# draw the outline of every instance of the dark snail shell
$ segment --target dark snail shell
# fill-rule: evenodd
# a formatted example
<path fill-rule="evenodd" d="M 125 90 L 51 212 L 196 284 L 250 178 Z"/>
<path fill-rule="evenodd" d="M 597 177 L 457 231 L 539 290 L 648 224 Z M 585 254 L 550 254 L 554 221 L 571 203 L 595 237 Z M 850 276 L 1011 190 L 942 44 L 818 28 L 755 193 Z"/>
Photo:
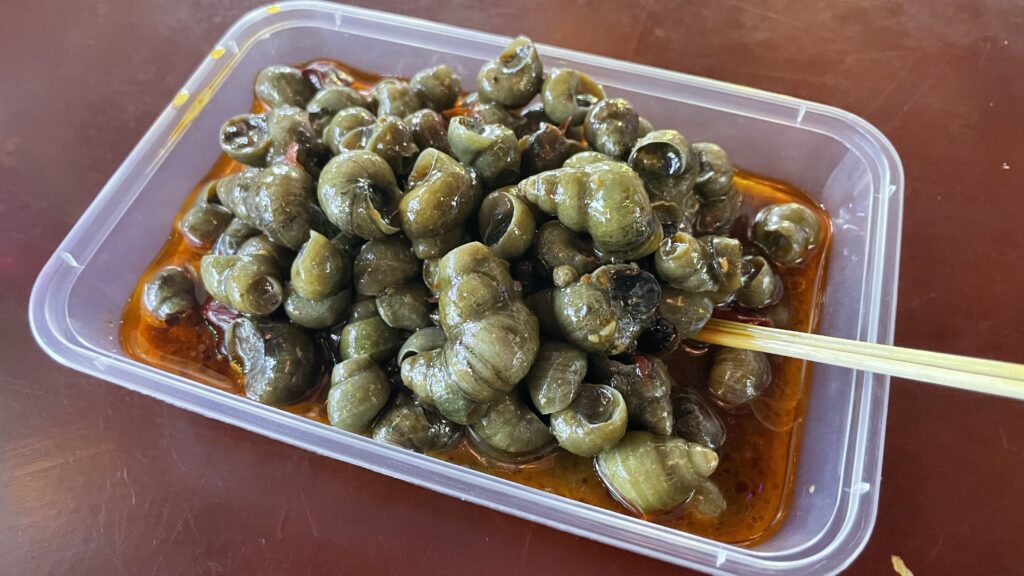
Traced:
<path fill-rule="evenodd" d="M 260 234 L 260 230 L 248 224 L 237 218 L 233 218 L 217 239 L 210 254 L 221 255 L 235 255 L 241 247 L 247 240 Z"/>
<path fill-rule="evenodd" d="M 695 336 L 706 324 L 711 317 L 715 304 L 707 293 L 693 293 L 664 286 L 658 309 L 658 314 L 673 325 L 679 338 L 684 339 Z"/>
<path fill-rule="evenodd" d="M 692 149 L 697 156 L 699 168 L 696 180 L 695 189 L 702 202 L 711 201 L 723 198 L 732 189 L 733 169 L 730 159 L 724 150 L 716 144 L 707 142 L 697 142 L 692 145 Z"/>
<path fill-rule="evenodd" d="M 202 258 L 200 264 L 200 276 L 207 292 L 216 300 L 242 313 L 257 316 L 266 316 L 275 311 L 284 300 L 284 289 L 280 280 L 278 263 L 271 258 L 258 254 L 228 256 L 220 255 L 207 255 Z"/>
<path fill-rule="evenodd" d="M 704 236 L 698 239 L 707 249 L 710 259 L 712 274 L 716 281 L 717 289 L 713 292 L 708 294 L 714 304 L 719 305 L 730 301 L 736 292 L 742 285 L 742 245 L 737 239 L 722 236 Z"/>
<path fill-rule="evenodd" d="M 446 340 L 439 340 L 437 348 L 421 351 L 411 355 L 412 346 L 402 345 L 407 356 L 401 363 L 401 378 L 406 387 L 415 393 L 418 400 L 433 407 L 441 414 L 453 422 L 464 425 L 474 424 L 479 421 L 487 410 L 487 405 L 470 399 L 463 394 L 446 369 L 441 350 Z M 427 328 L 423 330 L 441 330 L 438 328 Z M 404 353 L 400 350 L 399 357 Z"/>
<path fill-rule="evenodd" d="M 628 163 L 642 179 L 652 201 L 663 200 L 672 202 L 678 205 L 687 219 L 691 221 L 699 205 L 694 190 L 699 170 L 699 160 L 686 139 L 676 130 L 656 130 L 640 138 L 634 146 L 628 158 Z"/>
<path fill-rule="evenodd" d="M 664 239 L 655 253 L 655 265 L 658 277 L 671 287 L 691 292 L 712 292 L 718 289 L 718 283 L 713 274 L 710 252 L 705 244 L 685 232 L 677 232 L 672 236 Z"/>
<path fill-rule="evenodd" d="M 742 196 L 736 188 L 729 188 L 721 198 L 701 202 L 697 211 L 693 224 L 693 228 L 697 234 L 728 234 L 738 216 L 742 202 Z"/>
<path fill-rule="evenodd" d="M 271 241 L 296 251 L 308 240 L 311 227 L 310 203 L 312 199 L 312 177 L 299 166 L 287 164 L 274 164 L 264 169 L 248 169 L 217 181 L 217 194 L 223 205 L 230 210 L 236 218 L 258 229 L 267 235 Z"/>
<path fill-rule="evenodd" d="M 431 109 L 422 109 L 408 116 L 404 120 L 412 134 L 414 142 L 421 152 L 431 148 L 439 150 L 447 154 L 451 154 L 447 134 L 447 123 L 442 115 Z"/>
<path fill-rule="evenodd" d="M 420 103 L 435 111 L 440 112 L 453 107 L 462 89 L 461 79 L 449 66 L 442 64 L 418 72 L 410 79 L 410 85 L 417 96 Z"/>
<path fill-rule="evenodd" d="M 513 183 L 518 179 L 520 172 L 521 155 L 517 138 L 512 130 L 499 124 L 485 124 L 476 119 L 464 116 L 454 118 L 450 121 L 448 131 L 448 143 L 456 158 L 461 162 L 477 171 L 487 187 L 497 187 Z"/>
<path fill-rule="evenodd" d="M 615 264 L 604 266 L 563 288 L 555 289 L 553 296 L 553 315 L 561 332 L 568 341 L 586 351 L 612 355 L 624 352 L 635 343 L 637 337 L 653 317 L 661 297 L 661 290 L 656 278 L 633 265 Z"/>
<path fill-rule="evenodd" d="M 225 345 L 232 363 L 238 365 L 245 376 L 245 394 L 249 399 L 274 406 L 284 406 L 304 399 L 319 383 L 322 359 L 314 342 L 304 330 L 285 322 L 269 321 L 242 317 L 232 322 L 225 332 Z"/>
<path fill-rule="evenodd" d="M 371 240 L 364 244 L 355 258 L 352 269 L 356 292 L 363 295 L 376 296 L 389 287 L 399 285 L 416 279 L 421 273 L 419 260 L 415 256 L 407 240 L 399 236 L 391 236 Z"/>
<path fill-rule="evenodd" d="M 404 392 L 398 394 L 373 425 L 371 435 L 373 439 L 420 453 L 435 452 L 445 449 L 453 445 L 461 435 L 461 428 L 442 416 L 429 406 L 415 402 L 409 394 Z"/>
<path fill-rule="evenodd" d="M 361 106 L 352 106 L 336 111 L 321 131 L 321 142 L 330 149 L 335 155 L 346 149 L 343 143 L 350 132 L 373 125 L 376 119 L 373 113 Z"/>
<path fill-rule="evenodd" d="M 513 40 L 497 58 L 485 64 L 481 69 L 477 78 L 477 88 L 480 96 L 509 108 L 518 108 L 528 103 L 538 92 L 541 86 L 543 77 L 543 65 L 533 44 L 528 37 L 520 36 Z"/>
<path fill-rule="evenodd" d="M 541 91 L 545 114 L 557 125 L 569 121 L 571 125 L 579 125 L 583 122 L 590 108 L 605 98 L 605 93 L 602 87 L 587 75 L 576 70 L 555 68 L 544 81 Z"/>
<path fill-rule="evenodd" d="M 583 146 L 575 140 L 568 139 L 560 129 L 550 124 L 545 123 L 535 131 L 520 138 L 518 145 L 521 152 L 521 175 L 525 177 L 562 167 L 566 161 L 583 150 Z"/>
<path fill-rule="evenodd" d="M 163 322 L 173 322 L 193 309 L 196 302 L 194 293 L 195 287 L 192 279 L 183 269 L 176 267 L 169 267 L 160 270 L 147 281 L 143 290 L 143 303 L 147 311 L 157 319 Z"/>
<path fill-rule="evenodd" d="M 377 102 L 377 117 L 385 116 L 404 117 L 421 108 L 421 104 L 415 90 L 407 82 L 393 78 L 386 78 L 378 82 L 371 91 Z"/>
<path fill-rule="evenodd" d="M 512 126 L 515 131 L 517 136 L 521 138 L 537 131 L 542 128 L 545 124 L 552 124 L 552 121 L 544 114 L 543 102 L 537 102 L 520 110 L 519 117 L 514 127 Z"/>
<path fill-rule="evenodd" d="M 477 102 L 470 107 L 468 112 L 465 116 L 479 121 L 484 124 L 498 124 L 506 127 L 512 130 L 518 138 L 525 120 L 500 104 L 489 102 Z"/>
<path fill-rule="evenodd" d="M 431 326 L 430 317 L 431 306 L 427 303 L 430 295 L 427 288 L 420 282 L 414 280 L 405 283 L 388 286 L 377 294 L 376 302 L 379 314 L 386 324 L 397 329 L 411 331 Z"/>
<path fill-rule="evenodd" d="M 587 142 L 596 150 L 615 158 L 623 158 L 627 156 L 638 138 L 639 117 L 627 100 L 620 98 L 613 98 L 600 101 L 589 110 L 583 125 Z"/>
<path fill-rule="evenodd" d="M 222 151 L 231 158 L 241 163 L 260 168 L 279 163 L 296 163 L 315 176 L 326 159 L 326 151 L 310 121 L 307 111 L 297 107 L 285 106 L 257 114 L 239 115 L 231 118 L 221 127 L 220 142 Z"/>
<path fill-rule="evenodd" d="M 291 66 L 275 65 L 263 69 L 258 73 L 255 83 L 255 91 L 258 98 L 270 108 L 278 108 L 286 106 L 304 107 L 316 92 L 316 88 L 312 82 L 304 76 L 300 70 Z"/>
<path fill-rule="evenodd" d="M 259 255 L 264 256 L 272 260 L 275 264 L 279 272 L 283 275 L 287 273 L 297 254 L 289 249 L 273 242 L 269 237 L 264 234 L 258 234 L 245 240 L 237 250 L 236 254 L 240 256 L 249 255 Z"/>
<path fill-rule="evenodd" d="M 777 303 L 782 293 L 782 281 L 774 271 L 770 263 L 760 256 L 744 256 L 743 263 L 742 284 L 736 293 L 736 301 L 742 306 L 749 309 L 762 309 Z"/>
<path fill-rule="evenodd" d="M 407 182 L 408 193 L 401 199 L 398 212 L 403 232 L 412 242 L 413 252 L 420 258 L 439 258 L 462 242 L 463 224 L 470 216 L 475 207 L 477 199 L 471 175 L 467 169 L 453 158 L 436 149 L 427 149 L 421 153 L 414 166 Z"/>
<path fill-rule="evenodd" d="M 234 219 L 232 212 L 220 204 L 216 196 L 216 181 L 211 181 L 204 185 L 197 198 L 176 223 L 177 228 L 189 243 L 195 246 L 208 249 L 212 247 Z"/>
<path fill-rule="evenodd" d="M 342 137 L 338 148 L 348 150 L 366 150 L 374 153 L 385 160 L 395 175 L 405 176 L 409 173 L 420 151 L 415 142 L 414 136 L 408 125 L 399 116 L 381 115 L 371 124 L 351 130 Z"/>
<path fill-rule="evenodd" d="M 624 364 L 614 361 L 610 363 L 611 377 L 608 384 L 621 393 L 627 406 L 630 420 L 634 425 L 656 434 L 666 436 L 672 434 L 674 421 L 671 393 L 675 383 L 663 361 L 659 359 L 636 355 L 633 360 L 634 364 Z"/>
<path fill-rule="evenodd" d="M 675 435 L 691 442 L 695 442 L 717 451 L 722 447 L 726 439 L 726 429 L 722 420 L 711 405 L 702 398 L 697 391 L 687 386 L 676 386 L 672 392 L 672 400 L 674 419 L 673 431 Z"/>
<path fill-rule="evenodd" d="M 403 195 L 397 184 L 394 173 L 381 157 L 369 151 L 360 150 L 341 153 L 330 160 L 321 173 L 317 192 L 320 205 L 328 220 L 347 236 L 371 240 L 399 232 L 397 214 L 398 204 Z"/>
<path fill-rule="evenodd" d="M 321 299 L 308 299 L 298 294 L 289 286 L 285 291 L 285 297 L 283 307 L 288 318 L 294 323 L 302 327 L 316 330 L 329 328 L 338 324 L 344 320 L 353 296 L 351 289 L 345 289 Z"/>
<path fill-rule="evenodd" d="M 560 281 L 555 284 L 559 287 L 563 287 L 574 281 L 583 275 L 592 272 L 601 266 L 602 261 L 594 252 L 592 242 L 583 236 L 568 229 L 557 220 L 552 220 L 542 225 L 536 235 L 534 250 L 539 260 L 551 271 L 562 270 Z M 571 271 L 572 275 L 566 275 L 566 269 Z"/>
<path fill-rule="evenodd" d="M 818 244 L 821 233 L 821 225 L 814 213 L 808 207 L 794 203 L 770 205 L 759 212 L 752 227 L 752 238 L 772 259 L 781 264 L 789 265 L 797 263 Z"/>
<path fill-rule="evenodd" d="M 348 86 L 332 85 L 320 89 L 306 106 L 310 122 L 317 135 L 323 136 L 325 130 L 339 112 L 354 107 L 370 110 L 373 101 L 362 93 Z M 372 113 L 370 117 L 372 122 Z"/>

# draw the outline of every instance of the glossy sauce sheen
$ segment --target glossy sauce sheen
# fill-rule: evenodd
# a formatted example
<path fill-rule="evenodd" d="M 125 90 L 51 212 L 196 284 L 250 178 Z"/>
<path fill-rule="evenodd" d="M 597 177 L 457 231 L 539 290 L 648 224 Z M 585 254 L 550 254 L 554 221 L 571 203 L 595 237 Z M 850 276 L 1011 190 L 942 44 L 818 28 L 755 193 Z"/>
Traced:
<path fill-rule="evenodd" d="M 727 500 L 727 512 L 718 520 L 702 519 L 688 513 L 650 520 L 664 525 L 728 543 L 751 545 L 769 536 L 781 525 L 789 506 L 811 373 L 808 362 L 772 356 L 773 381 L 763 396 L 741 411 L 721 414 L 728 434 L 720 453 L 720 464 L 712 478 Z M 121 345 L 132 358 L 174 374 L 243 396 L 243 376 L 218 350 L 217 334 L 196 311 L 169 327 L 151 320 L 143 308 L 141 294 L 145 282 L 153 273 L 167 266 L 181 266 L 198 276 L 199 260 L 207 251 L 190 245 L 174 227 L 161 252 L 143 275 L 124 310 L 120 328 Z M 743 196 L 741 211 L 732 231 L 750 253 L 757 250 L 747 239 L 750 221 L 761 208 L 774 203 L 797 202 L 814 209 L 824 224 L 822 241 L 800 266 L 776 268 L 785 284 L 782 300 L 767 313 L 776 326 L 801 331 L 815 330 L 823 294 L 831 235 L 828 213 L 797 188 L 737 170 L 733 183 Z M 624 514 L 630 514 L 608 494 L 594 471 L 591 459 L 581 458 L 560 450 L 541 462 L 521 468 L 494 467 L 479 459 L 462 441 L 456 448 L 433 456 L 529 486 Z M 709 366 L 709 355 L 694 358 L 681 350 L 665 358 L 677 383 L 693 382 L 700 390 Z M 326 387 L 321 387 L 313 397 L 285 410 L 326 424 Z M 178 218 L 209 181 L 242 169 L 242 165 L 222 155 L 193 191 Z M 368 89 L 379 77 L 335 63 L 356 78 L 355 88 Z M 252 111 L 262 110 L 256 102 Z"/>

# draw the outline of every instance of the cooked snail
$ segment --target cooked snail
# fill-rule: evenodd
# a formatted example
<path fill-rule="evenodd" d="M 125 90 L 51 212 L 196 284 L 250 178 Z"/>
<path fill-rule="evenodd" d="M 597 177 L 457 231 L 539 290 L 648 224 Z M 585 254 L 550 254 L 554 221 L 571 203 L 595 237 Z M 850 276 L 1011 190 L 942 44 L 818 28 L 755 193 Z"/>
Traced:
<path fill-rule="evenodd" d="M 477 88 L 480 96 L 509 108 L 518 108 L 525 105 L 538 93 L 543 79 L 543 65 L 533 43 L 527 37 L 521 36 L 514 39 L 496 59 L 484 64 L 477 77 Z"/>
<path fill-rule="evenodd" d="M 534 407 L 542 414 L 549 414 L 566 409 L 578 393 L 587 371 L 587 354 L 577 347 L 559 341 L 551 340 L 541 345 L 534 363 L 526 377 L 525 382 Z"/>
<path fill-rule="evenodd" d="M 418 404 L 406 393 L 400 393 L 373 425 L 371 436 L 376 440 L 421 453 L 439 451 L 453 445 L 460 435 L 461 429 L 428 406 Z"/>
<path fill-rule="evenodd" d="M 242 317 L 232 322 L 225 331 L 225 345 L 232 362 L 239 366 L 245 377 L 245 393 L 248 398 L 268 405 L 281 406 L 296 402 L 308 396 L 319 383 L 321 358 L 313 341 L 304 330 L 285 322 L 267 321 Z"/>
<path fill-rule="evenodd" d="M 805 206 L 794 203 L 770 205 L 759 212 L 752 227 L 752 239 L 773 259 L 782 264 L 795 264 L 817 245 L 821 231 L 821 225 L 812 211 Z"/>
<path fill-rule="evenodd" d="M 561 332 L 567 340 L 586 351 L 610 355 L 618 354 L 628 350 L 653 316 L 660 300 L 661 291 L 656 278 L 633 265 L 623 264 L 604 265 L 592 273 L 583 276 L 576 282 L 555 290 L 552 297 L 553 316 Z"/>
<path fill-rule="evenodd" d="M 327 405 L 327 413 L 330 423 L 334 426 L 351 432 L 360 433 L 367 431 L 379 412 L 383 409 L 390 395 L 391 387 L 386 375 L 373 360 L 365 356 L 359 356 L 344 361 L 334 366 L 331 377 L 331 388 L 328 394 Z"/>
<path fill-rule="evenodd" d="M 675 437 L 659 436 L 643 431 L 628 432 L 616 445 L 598 454 L 595 466 L 600 477 L 613 496 L 624 505 L 639 514 L 649 516 L 669 512 L 684 504 L 714 471 L 718 464 L 718 454 L 704 446 Z"/>
<path fill-rule="evenodd" d="M 620 392 L 625 400 L 631 422 L 650 432 L 664 436 L 672 434 L 674 421 L 671 394 L 674 382 L 662 360 L 638 355 L 634 357 L 634 364 L 627 365 L 614 361 L 610 363 L 611 376 L 608 384 Z"/>
<path fill-rule="evenodd" d="M 608 386 L 602 385 L 584 384 L 576 397 L 568 407 L 551 415 L 551 431 L 561 447 L 574 454 L 584 457 L 592 457 L 616 444 L 625 435 L 628 422 L 626 404 L 619 392 Z"/>
<path fill-rule="evenodd" d="M 554 216 L 570 230 L 588 233 L 593 240 L 595 249 L 606 257 L 625 260 L 637 259 L 653 253 L 662 240 L 662 229 L 653 212 L 642 181 L 628 166 L 619 162 L 599 162 L 585 166 L 562 168 L 545 172 L 522 180 L 517 186 L 520 195 L 543 212 Z"/>
<path fill-rule="evenodd" d="M 761 352 L 730 348 L 721 348 L 716 353 L 708 378 L 707 387 L 717 402 L 728 408 L 740 406 L 759 396 L 771 382 L 771 367 L 767 356 Z"/>

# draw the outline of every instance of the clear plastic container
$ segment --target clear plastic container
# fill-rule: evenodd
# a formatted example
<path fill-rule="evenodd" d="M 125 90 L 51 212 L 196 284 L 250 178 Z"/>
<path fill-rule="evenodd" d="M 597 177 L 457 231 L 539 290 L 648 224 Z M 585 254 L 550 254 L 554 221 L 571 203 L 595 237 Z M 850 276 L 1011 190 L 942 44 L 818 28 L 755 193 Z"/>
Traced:
<path fill-rule="evenodd" d="M 356 436 L 166 373 L 128 358 L 120 348 L 117 330 L 122 310 L 138 279 L 160 248 L 183 201 L 219 154 L 218 133 L 222 120 L 251 105 L 253 79 L 260 68 L 273 63 L 294 63 L 329 56 L 377 73 L 409 75 L 426 66 L 446 62 L 467 78 L 506 44 L 507 38 L 374 11 L 318 2 L 290 2 L 259 9 L 242 17 L 215 47 L 93 202 L 41 272 L 33 289 L 29 313 L 34 334 L 41 347 L 60 363 L 171 403 L 294 445 L 488 507 L 669 562 L 714 573 L 765 574 L 823 574 L 845 567 L 865 545 L 877 513 L 888 390 L 887 377 L 828 366 L 816 366 L 806 418 L 792 507 L 779 532 L 752 549 L 731 546 L 638 520 Z M 636 105 L 656 126 L 678 127 L 691 139 L 722 143 L 738 166 L 795 184 L 820 201 L 834 216 L 834 237 L 820 332 L 832 336 L 891 344 L 893 332 L 903 191 L 903 167 L 889 142 L 864 120 L 835 108 L 729 84 L 552 47 L 539 46 L 547 65 L 578 67 Z"/>

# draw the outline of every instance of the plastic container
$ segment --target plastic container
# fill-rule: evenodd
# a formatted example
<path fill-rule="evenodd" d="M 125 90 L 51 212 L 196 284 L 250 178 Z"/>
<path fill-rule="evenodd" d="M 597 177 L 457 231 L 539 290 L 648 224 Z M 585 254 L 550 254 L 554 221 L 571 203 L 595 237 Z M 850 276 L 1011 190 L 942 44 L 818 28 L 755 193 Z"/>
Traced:
<path fill-rule="evenodd" d="M 673 563 L 715 573 L 768 574 L 822 574 L 841 570 L 864 547 L 877 512 L 888 389 L 887 377 L 826 366 L 815 367 L 792 508 L 778 533 L 753 549 L 726 545 L 580 503 L 356 436 L 171 375 L 129 359 L 120 348 L 117 331 L 121 311 L 141 274 L 160 249 L 183 201 L 220 152 L 217 141 L 221 121 L 251 105 L 253 78 L 263 66 L 332 56 L 373 72 L 404 75 L 443 61 L 470 80 L 481 63 L 499 52 L 507 38 L 374 11 L 318 2 L 289 2 L 252 11 L 232 26 L 89 207 L 42 271 L 35 284 L 28 313 L 39 345 L 62 364 L 174 404 L 282 441 L 517 516 Z M 822 334 L 891 344 L 894 320 L 903 187 L 903 170 L 893 147 L 875 128 L 849 113 L 822 105 L 673 72 L 540 45 L 546 65 L 577 67 L 634 103 L 656 126 L 678 127 L 691 139 L 722 143 L 738 166 L 798 185 L 825 205 L 834 217 L 833 249 L 820 330 Z"/>

